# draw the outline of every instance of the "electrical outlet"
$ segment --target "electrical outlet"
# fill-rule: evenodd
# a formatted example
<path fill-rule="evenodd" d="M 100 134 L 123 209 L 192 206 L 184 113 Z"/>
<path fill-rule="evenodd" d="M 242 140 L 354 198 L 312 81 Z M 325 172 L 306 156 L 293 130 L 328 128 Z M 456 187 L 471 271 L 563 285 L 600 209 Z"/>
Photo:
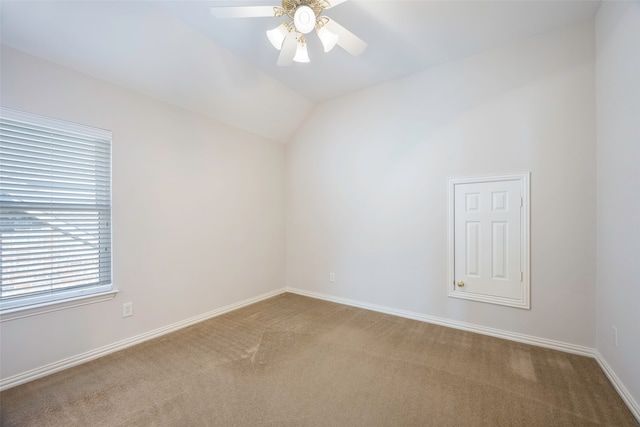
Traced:
<path fill-rule="evenodd" d="M 329 278 L 330 282 L 335 282 L 335 273 L 331 272 L 329 274 Z"/>
<path fill-rule="evenodd" d="M 614 343 L 615 347 L 618 347 L 618 332 L 616 327 L 614 326 L 612 326 L 612 328 L 614 332 Z"/>
<path fill-rule="evenodd" d="M 133 302 L 126 302 L 128 303 L 124 303 L 122 309 L 122 317 L 129 317 L 133 315 Z"/>

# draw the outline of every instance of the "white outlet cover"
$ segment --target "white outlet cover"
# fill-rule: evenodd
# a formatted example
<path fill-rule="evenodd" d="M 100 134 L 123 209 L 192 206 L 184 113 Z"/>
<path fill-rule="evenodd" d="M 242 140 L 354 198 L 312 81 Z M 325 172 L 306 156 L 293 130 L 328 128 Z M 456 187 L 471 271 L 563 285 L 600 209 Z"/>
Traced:
<path fill-rule="evenodd" d="M 123 303 L 123 308 L 122 317 L 129 317 L 133 315 L 133 302 Z"/>

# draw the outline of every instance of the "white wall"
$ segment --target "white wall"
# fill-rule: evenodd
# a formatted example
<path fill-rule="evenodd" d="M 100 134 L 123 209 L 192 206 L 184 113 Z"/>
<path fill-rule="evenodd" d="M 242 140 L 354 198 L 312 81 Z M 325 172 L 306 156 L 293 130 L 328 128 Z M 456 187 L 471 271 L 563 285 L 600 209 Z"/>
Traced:
<path fill-rule="evenodd" d="M 596 19 L 597 49 L 597 224 L 597 349 L 633 397 L 639 411 L 640 393 L 640 288 L 637 281 L 640 276 L 640 169 L 640 2 L 614 2 L 604 1 L 600 8 Z M 613 325 L 618 329 L 618 347 L 614 342 Z"/>
<path fill-rule="evenodd" d="M 321 104 L 287 147 L 287 286 L 303 290 L 589 347 L 595 345 L 595 103 L 594 34 L 593 21 L 548 33 Z M 532 307 L 530 311 L 447 297 L 447 182 L 449 178 L 525 172 L 531 171 Z M 330 270 L 336 273 L 335 284 L 328 281 Z"/>
<path fill-rule="evenodd" d="M 227 126 L 8 48 L 2 48 L 2 105 L 113 131 L 113 172 L 114 286 L 121 292 L 111 301 L 1 323 L 1 378 L 5 378 L 229 305 L 284 287 L 284 149 L 282 145 Z M 124 301 L 134 301 L 134 316 L 124 320 L 121 316 Z"/>

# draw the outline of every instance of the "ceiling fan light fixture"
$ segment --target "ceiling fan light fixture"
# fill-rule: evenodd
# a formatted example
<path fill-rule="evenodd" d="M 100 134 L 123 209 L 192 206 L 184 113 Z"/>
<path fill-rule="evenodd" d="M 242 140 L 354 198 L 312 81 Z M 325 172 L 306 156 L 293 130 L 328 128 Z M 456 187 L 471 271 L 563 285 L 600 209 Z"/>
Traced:
<path fill-rule="evenodd" d="M 310 59 L 308 53 L 307 46 L 306 42 L 302 36 L 301 38 L 298 42 L 296 53 L 293 59 L 294 62 L 305 63 L 309 63 Z"/>
<path fill-rule="evenodd" d="M 367 43 L 327 16 L 322 15 L 324 11 L 342 3 L 348 0 L 280 0 L 282 6 L 211 6 L 211 13 L 217 18 L 237 18 L 266 17 L 285 18 L 286 22 L 266 32 L 268 40 L 279 52 L 276 64 L 281 67 L 289 66 L 294 62 L 310 63 L 306 40 L 307 35 L 315 29 L 318 37 L 321 41 L 325 53 L 330 52 L 337 45 L 354 56 L 362 54 L 367 47 Z"/>
<path fill-rule="evenodd" d="M 285 38 L 288 32 L 287 28 L 285 24 L 282 24 L 277 27 L 273 29 L 266 32 L 268 38 L 271 43 L 277 50 L 281 50 Z"/>
<path fill-rule="evenodd" d="M 296 28 L 299 32 L 303 34 L 307 34 L 312 31 L 315 27 L 316 21 L 316 15 L 312 8 L 305 5 L 300 5 L 296 10 L 294 16 L 294 24 Z"/>
<path fill-rule="evenodd" d="M 318 36 L 321 41 L 324 48 L 325 53 L 330 51 L 334 48 L 337 43 L 339 36 L 335 34 L 328 30 L 324 26 L 317 31 Z"/>

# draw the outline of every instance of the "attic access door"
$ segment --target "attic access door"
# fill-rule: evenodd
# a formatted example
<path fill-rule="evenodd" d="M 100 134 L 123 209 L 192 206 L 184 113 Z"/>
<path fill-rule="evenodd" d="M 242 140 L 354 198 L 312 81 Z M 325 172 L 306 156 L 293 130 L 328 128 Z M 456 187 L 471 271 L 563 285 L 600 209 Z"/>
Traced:
<path fill-rule="evenodd" d="M 448 296 L 530 309 L 529 286 L 529 174 L 449 180 L 450 211 L 449 226 L 449 273 Z"/>

